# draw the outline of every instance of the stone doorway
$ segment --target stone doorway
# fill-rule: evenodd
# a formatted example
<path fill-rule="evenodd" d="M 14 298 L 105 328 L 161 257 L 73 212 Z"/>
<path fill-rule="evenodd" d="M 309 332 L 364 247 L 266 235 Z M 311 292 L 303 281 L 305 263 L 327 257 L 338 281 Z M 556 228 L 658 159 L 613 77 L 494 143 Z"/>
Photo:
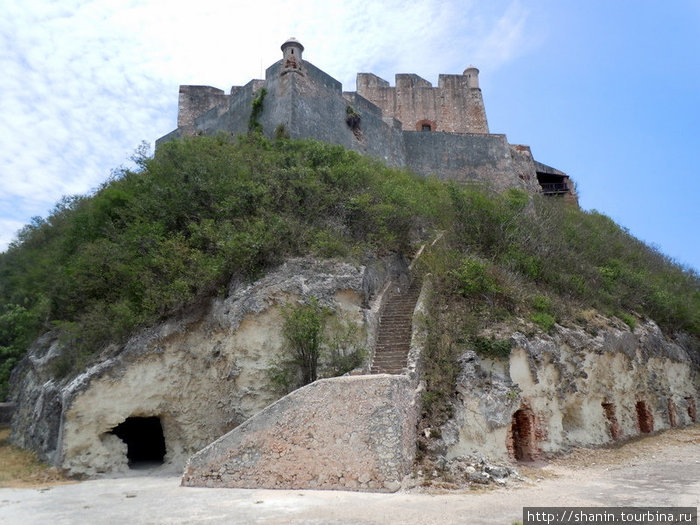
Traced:
<path fill-rule="evenodd" d="M 604 411 L 604 414 L 608 423 L 608 429 L 611 436 L 613 440 L 617 440 L 621 437 L 622 431 L 616 416 L 616 408 L 614 403 L 604 402 L 601 405 Z"/>
<path fill-rule="evenodd" d="M 163 464 L 166 451 L 165 442 L 160 417 L 130 417 L 112 429 L 111 433 L 120 438 L 127 446 L 127 460 L 130 468 L 145 468 Z"/>
<path fill-rule="evenodd" d="M 642 433 L 649 433 L 653 432 L 654 428 L 654 424 L 653 415 L 647 404 L 645 400 L 641 400 L 636 403 L 636 409 L 637 417 L 639 428 Z"/>
<path fill-rule="evenodd" d="M 517 461 L 533 461 L 535 458 L 535 421 L 533 411 L 526 408 L 518 410 L 513 414 L 511 427 L 512 431 L 513 447 L 514 456 Z"/>

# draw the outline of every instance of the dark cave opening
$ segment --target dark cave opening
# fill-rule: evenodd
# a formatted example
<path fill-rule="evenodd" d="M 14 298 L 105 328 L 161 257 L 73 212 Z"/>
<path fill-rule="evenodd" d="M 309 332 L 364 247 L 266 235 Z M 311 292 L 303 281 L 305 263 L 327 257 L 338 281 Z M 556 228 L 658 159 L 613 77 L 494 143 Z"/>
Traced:
<path fill-rule="evenodd" d="M 130 468 L 146 467 L 164 463 L 164 458 L 166 451 L 165 442 L 160 417 L 129 417 L 123 422 L 113 428 L 111 432 L 121 439 L 127 446 L 127 457 Z"/>

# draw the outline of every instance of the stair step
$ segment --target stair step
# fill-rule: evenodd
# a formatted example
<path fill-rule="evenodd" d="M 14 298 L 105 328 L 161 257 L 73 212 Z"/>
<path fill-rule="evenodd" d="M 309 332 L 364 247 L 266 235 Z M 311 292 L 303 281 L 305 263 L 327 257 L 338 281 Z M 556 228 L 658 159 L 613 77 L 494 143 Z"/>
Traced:
<path fill-rule="evenodd" d="M 406 366 L 412 332 L 412 318 L 421 285 L 418 281 L 414 281 L 409 288 L 400 293 L 394 294 L 388 298 L 380 319 L 375 346 L 375 353 L 370 372 L 374 374 L 380 373 L 395 374 L 402 374 Z"/>

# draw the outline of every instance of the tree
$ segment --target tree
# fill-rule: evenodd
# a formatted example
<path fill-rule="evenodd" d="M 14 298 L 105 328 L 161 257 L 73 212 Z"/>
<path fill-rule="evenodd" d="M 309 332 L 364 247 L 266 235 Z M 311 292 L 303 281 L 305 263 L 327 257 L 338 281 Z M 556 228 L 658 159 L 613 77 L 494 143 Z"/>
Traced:
<path fill-rule="evenodd" d="M 311 383 L 317 379 L 318 361 L 321 349 L 326 316 L 328 313 L 328 309 L 320 305 L 317 299 L 313 297 L 306 302 L 298 305 L 287 306 L 284 311 L 284 317 L 283 334 L 286 340 L 288 350 L 293 356 L 294 362 L 299 366 L 302 376 L 302 386 Z"/>

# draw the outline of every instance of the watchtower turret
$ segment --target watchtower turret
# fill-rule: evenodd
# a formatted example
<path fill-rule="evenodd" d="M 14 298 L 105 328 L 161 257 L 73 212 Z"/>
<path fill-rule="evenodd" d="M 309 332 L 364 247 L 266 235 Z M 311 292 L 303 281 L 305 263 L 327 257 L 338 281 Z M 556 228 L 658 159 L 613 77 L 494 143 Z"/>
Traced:
<path fill-rule="evenodd" d="M 479 73 L 479 69 L 472 65 L 471 65 L 466 69 L 464 70 L 463 75 L 467 77 L 467 85 L 470 89 L 474 88 L 479 89 L 479 79 L 478 77 Z"/>
<path fill-rule="evenodd" d="M 299 68 L 301 64 L 304 47 L 296 38 L 291 37 L 281 45 L 281 49 L 283 52 L 284 67 L 287 68 L 295 69 Z"/>

